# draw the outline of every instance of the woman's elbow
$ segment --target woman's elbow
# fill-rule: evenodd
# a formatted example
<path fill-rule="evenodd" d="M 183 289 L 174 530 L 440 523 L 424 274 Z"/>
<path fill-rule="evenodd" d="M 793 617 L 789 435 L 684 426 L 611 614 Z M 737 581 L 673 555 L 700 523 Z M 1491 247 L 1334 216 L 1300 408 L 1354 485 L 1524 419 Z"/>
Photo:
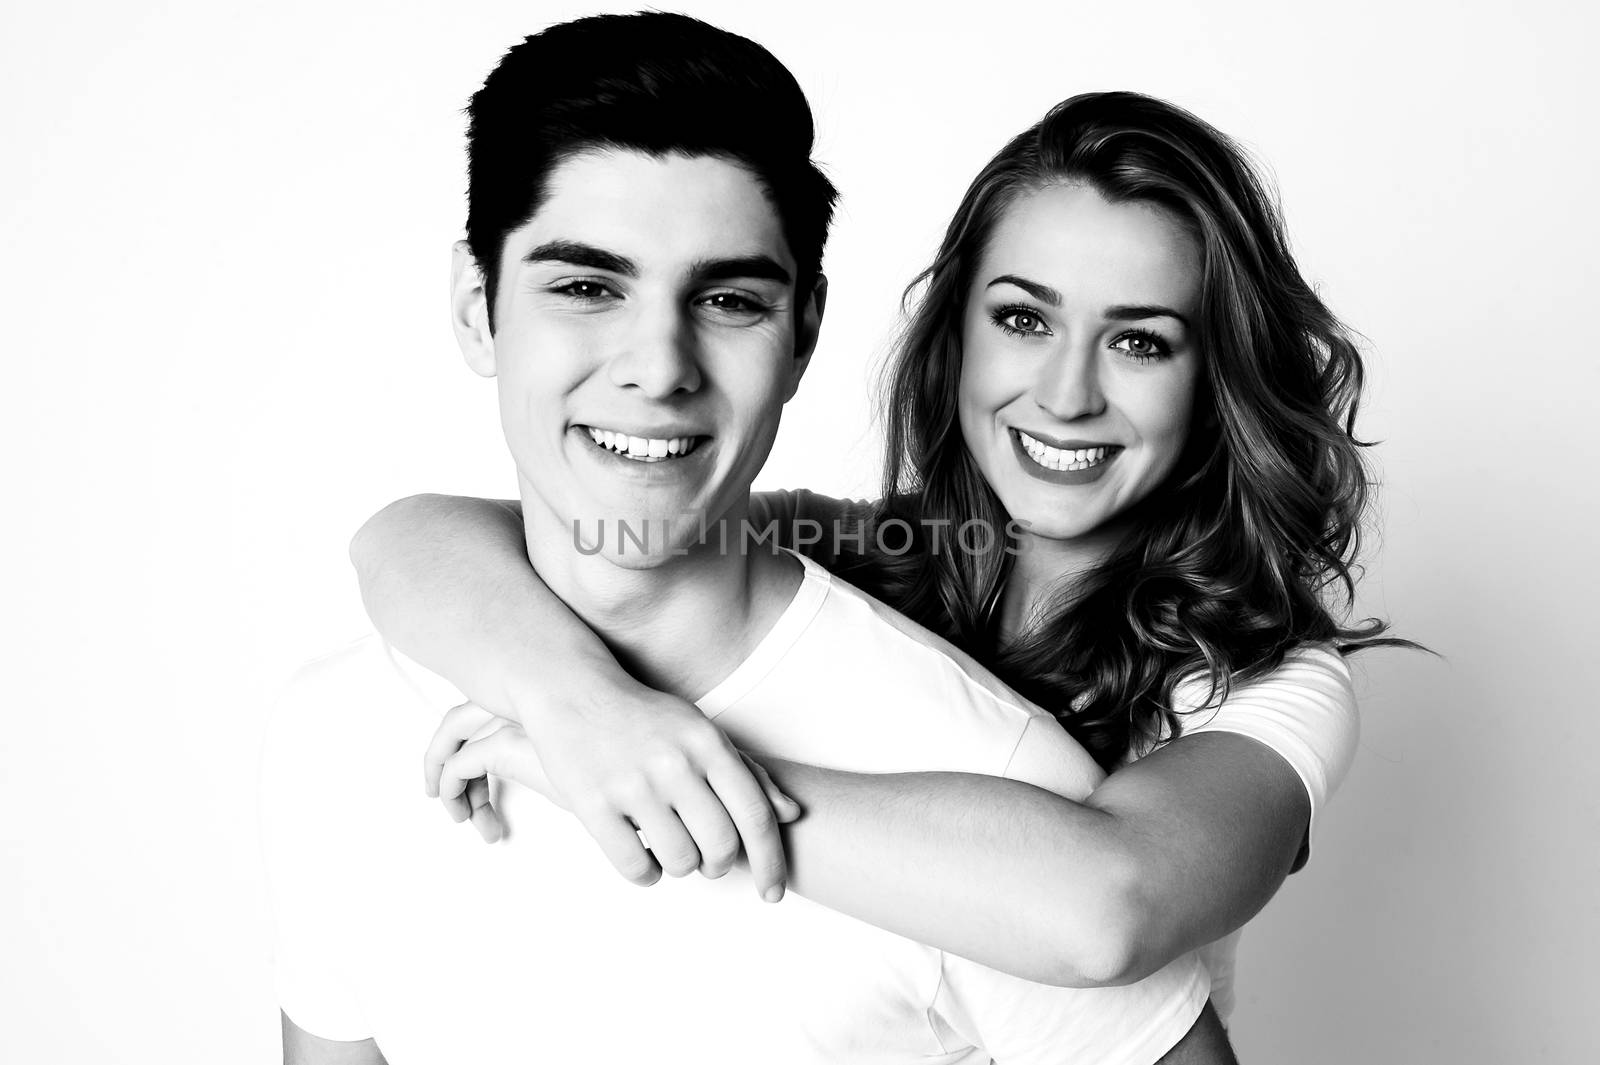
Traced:
<path fill-rule="evenodd" d="M 1102 911 L 1091 927 L 1083 928 L 1067 943 L 1060 944 L 1040 981 L 1056 986 L 1080 988 L 1116 986 L 1135 982 L 1159 966 L 1147 967 L 1135 921 L 1119 913 L 1121 906 Z"/>
<path fill-rule="evenodd" d="M 1058 986 L 1085 988 L 1132 984 L 1156 972 L 1183 952 L 1174 949 L 1163 914 L 1146 889 L 1148 882 L 1135 862 L 1105 861 L 1093 900 L 1079 900 L 1072 915 L 1058 914 L 1051 933 L 1041 937 L 1040 941 L 1054 943 L 1054 952 L 1041 981 Z"/>

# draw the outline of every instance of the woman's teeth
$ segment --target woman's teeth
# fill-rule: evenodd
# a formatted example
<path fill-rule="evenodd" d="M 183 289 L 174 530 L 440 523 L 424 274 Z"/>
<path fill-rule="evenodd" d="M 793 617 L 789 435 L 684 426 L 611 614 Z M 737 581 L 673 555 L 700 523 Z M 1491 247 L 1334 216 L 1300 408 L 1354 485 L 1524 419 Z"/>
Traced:
<path fill-rule="evenodd" d="M 1047 469 L 1058 471 L 1066 471 L 1086 469 L 1104 462 L 1109 450 L 1104 446 L 1070 451 L 1051 447 L 1019 430 L 1018 435 L 1027 454 L 1038 464 Z"/>
<path fill-rule="evenodd" d="M 696 448 L 700 437 L 666 438 L 645 438 L 609 430 L 587 427 L 588 434 L 596 444 L 615 453 L 637 461 L 654 461 L 685 456 Z"/>

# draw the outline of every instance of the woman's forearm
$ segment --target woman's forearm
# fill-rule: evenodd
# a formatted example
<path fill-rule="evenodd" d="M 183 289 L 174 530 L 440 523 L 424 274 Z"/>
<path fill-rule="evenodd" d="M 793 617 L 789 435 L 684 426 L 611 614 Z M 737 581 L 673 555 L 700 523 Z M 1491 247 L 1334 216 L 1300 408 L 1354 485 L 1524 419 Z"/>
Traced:
<path fill-rule="evenodd" d="M 1129 983 L 1240 927 L 1264 906 L 1287 876 L 1304 837 L 1310 809 L 1305 787 L 1283 757 L 1245 736 L 1219 732 L 1185 737 L 1112 774 L 1081 802 L 1017 780 L 957 773 L 853 774 L 770 759 L 765 762 L 775 781 L 806 810 L 804 817 L 785 828 L 793 887 L 808 898 L 899 934 L 1028 979 L 1069 987 Z"/>
<path fill-rule="evenodd" d="M 784 830 L 792 888 L 807 898 L 893 932 L 1035 982 L 1082 987 L 1121 983 L 1137 978 L 1140 911 L 1137 876 L 1114 816 L 1019 781 L 957 773 L 853 774 L 769 759 L 765 764 L 778 782 L 807 812 Z"/>
<path fill-rule="evenodd" d="M 468 503 L 454 497 L 419 495 L 393 502 L 368 520 L 351 541 L 350 552 L 368 613 L 383 636 L 403 652 L 446 678 L 491 712 L 514 719 L 609 680 L 622 681 L 626 675 L 605 646 L 542 582 L 527 560 L 520 511 L 515 503 L 480 501 Z M 540 687 L 515 690 L 518 662 L 541 662 Z"/>

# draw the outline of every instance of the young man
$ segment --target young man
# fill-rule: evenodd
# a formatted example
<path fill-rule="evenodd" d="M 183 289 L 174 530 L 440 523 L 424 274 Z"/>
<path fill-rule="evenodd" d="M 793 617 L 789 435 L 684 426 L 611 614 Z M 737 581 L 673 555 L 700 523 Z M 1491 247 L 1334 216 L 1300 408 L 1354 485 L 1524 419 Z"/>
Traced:
<path fill-rule="evenodd" d="M 452 312 L 469 366 L 497 380 L 502 424 L 517 471 L 530 558 L 549 586 L 653 685 L 691 698 L 744 748 L 861 773 L 948 770 L 1006 775 L 1081 798 L 1100 778 L 1093 761 L 1047 718 L 949 646 L 794 555 L 737 549 L 749 491 L 815 345 L 824 303 L 820 262 L 834 191 L 811 163 L 810 111 L 791 75 L 758 45 L 681 16 L 640 13 L 555 26 L 511 50 L 472 101 L 469 238 L 456 249 Z M 287 1061 L 760 1061 L 1125 1062 L 1232 1060 L 1205 1005 L 1209 979 L 1191 955 L 1130 986 L 1079 990 L 1033 985 L 796 899 L 763 907 L 740 873 L 635 892 L 599 861 L 577 821 L 531 792 L 508 787 L 497 803 L 515 836 L 491 849 L 441 818 L 415 786 L 415 755 L 459 692 L 373 637 L 306 667 L 275 716 L 264 769 L 264 828 L 278 914 L 277 970 Z M 862 696 L 848 711 L 813 690 L 821 674 L 849 677 Z M 658 849 L 673 826 L 638 825 Z M 680 811 L 686 823 L 716 811 Z"/>

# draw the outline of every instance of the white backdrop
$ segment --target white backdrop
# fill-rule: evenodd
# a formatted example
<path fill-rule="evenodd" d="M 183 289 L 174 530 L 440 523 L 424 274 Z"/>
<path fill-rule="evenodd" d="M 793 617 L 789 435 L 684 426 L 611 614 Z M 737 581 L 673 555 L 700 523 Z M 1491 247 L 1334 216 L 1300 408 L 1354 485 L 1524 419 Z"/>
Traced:
<path fill-rule="evenodd" d="M 363 629 L 344 543 L 367 512 L 410 491 L 513 494 L 488 384 L 462 367 L 447 325 L 447 253 L 465 214 L 460 107 L 505 47 L 546 23 L 595 10 L 591 4 L 174 3 L 9 5 L 0 19 L 0 337 L 10 369 L 0 429 L 13 508 L 4 526 L 7 713 L 0 791 L 0 1060 L 22 1062 L 274 1060 L 277 1019 L 269 985 L 268 924 L 253 808 L 256 752 L 268 698 L 297 663 Z M 1232 133 L 1272 164 L 1302 263 L 1333 307 L 1368 338 L 1373 384 L 1364 431 L 1381 440 L 1384 517 L 1362 603 L 1446 658 L 1380 651 L 1361 658 L 1364 737 L 1356 767 L 1325 819 L 1318 855 L 1254 924 L 1243 947 L 1235 1039 L 1246 1060 L 1317 1062 L 1595 1061 L 1600 1050 L 1589 1020 L 1600 931 L 1600 813 L 1588 764 L 1597 740 L 1594 539 L 1600 372 L 1592 338 L 1597 242 L 1591 17 L 1575 4 L 1184 2 L 928 6 L 908 18 L 856 3 L 687 3 L 687 10 L 763 41 L 792 67 L 815 104 L 823 160 L 845 195 L 827 264 L 833 285 L 821 349 L 761 485 L 870 492 L 877 462 L 865 382 L 895 325 L 899 290 L 924 264 L 965 183 L 996 147 L 1062 97 L 1089 89 L 1132 88 L 1171 98 Z"/>

